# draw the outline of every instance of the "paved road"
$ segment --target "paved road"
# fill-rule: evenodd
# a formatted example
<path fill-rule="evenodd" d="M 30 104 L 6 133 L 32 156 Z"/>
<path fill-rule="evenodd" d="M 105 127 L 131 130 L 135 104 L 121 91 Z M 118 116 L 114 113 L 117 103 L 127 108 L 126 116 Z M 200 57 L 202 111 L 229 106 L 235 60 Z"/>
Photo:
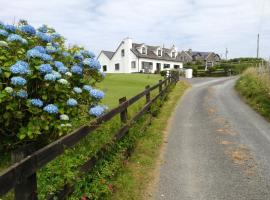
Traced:
<path fill-rule="evenodd" d="M 237 95 L 233 88 L 236 78 L 217 78 L 215 79 L 193 79 L 191 82 L 193 86 L 184 96 L 177 106 L 170 128 L 163 160 L 160 171 L 160 175 L 157 187 L 154 195 L 156 200 L 161 200 L 165 199 L 170 200 L 233 200 L 270 200 L 270 123 L 265 120 L 245 104 Z"/>

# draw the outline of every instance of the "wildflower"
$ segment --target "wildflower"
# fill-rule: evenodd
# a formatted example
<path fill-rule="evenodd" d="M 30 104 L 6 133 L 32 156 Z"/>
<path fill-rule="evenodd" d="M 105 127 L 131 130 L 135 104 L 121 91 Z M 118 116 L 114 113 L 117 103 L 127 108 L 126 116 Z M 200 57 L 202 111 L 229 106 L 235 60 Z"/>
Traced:
<path fill-rule="evenodd" d="M 4 41 L 0 41 L 0 48 L 2 46 L 3 47 L 7 47 L 8 45 L 8 43 Z"/>
<path fill-rule="evenodd" d="M 46 74 L 44 77 L 44 78 L 46 81 L 50 81 L 54 82 L 57 78 L 57 76 L 55 74 L 51 73 L 50 74 Z"/>
<path fill-rule="evenodd" d="M 82 93 L 82 89 L 78 87 L 74 87 L 73 90 L 74 92 L 79 94 Z"/>
<path fill-rule="evenodd" d="M 30 102 L 30 104 L 34 106 L 39 107 L 39 108 L 43 106 L 43 101 L 39 99 L 31 99 Z"/>
<path fill-rule="evenodd" d="M 16 86 L 22 86 L 26 84 L 27 82 L 25 79 L 19 76 L 15 77 L 12 77 L 11 79 L 11 83 Z"/>
<path fill-rule="evenodd" d="M 5 25 L 5 29 L 11 32 L 15 33 L 17 28 L 13 25 Z"/>
<path fill-rule="evenodd" d="M 46 106 L 43 108 L 44 111 L 50 114 L 57 114 L 58 112 L 58 107 L 53 104 L 50 104 Z"/>
<path fill-rule="evenodd" d="M 67 105 L 71 107 L 73 107 L 77 105 L 78 104 L 76 100 L 72 98 L 71 98 L 67 100 Z"/>
<path fill-rule="evenodd" d="M 40 46 L 36 46 L 32 49 L 36 50 L 42 54 L 47 52 L 46 51 L 44 47 Z"/>
<path fill-rule="evenodd" d="M 100 90 L 96 89 L 92 89 L 90 92 L 90 95 L 95 98 L 97 99 L 101 99 L 104 98 L 104 92 Z"/>
<path fill-rule="evenodd" d="M 8 32 L 2 29 L 0 29 L 0 36 L 4 36 L 7 37 L 8 36 Z"/>
<path fill-rule="evenodd" d="M 72 73 L 70 72 L 66 72 L 65 75 L 71 77 L 72 75 Z"/>
<path fill-rule="evenodd" d="M 82 54 L 78 52 L 76 52 L 73 57 L 75 57 L 73 58 L 81 61 L 84 59 L 84 58 Z"/>
<path fill-rule="evenodd" d="M 37 32 L 37 34 L 36 34 L 38 38 L 42 40 L 43 42 L 47 42 L 48 43 L 52 41 L 52 37 L 49 35 L 45 33 L 41 32 Z"/>
<path fill-rule="evenodd" d="M 36 33 L 36 32 L 35 28 L 30 25 L 23 25 L 25 26 L 21 26 L 20 29 L 21 31 L 29 35 L 35 35 Z"/>
<path fill-rule="evenodd" d="M 63 115 L 60 115 L 60 119 L 64 121 L 68 121 L 69 120 L 69 116 L 65 114 L 61 114 Z"/>
<path fill-rule="evenodd" d="M 7 93 L 12 94 L 13 92 L 13 88 L 9 87 L 6 87 L 5 90 Z"/>
<path fill-rule="evenodd" d="M 75 65 L 71 67 L 71 72 L 78 75 L 82 75 L 83 71 L 83 69 L 77 65 Z"/>
<path fill-rule="evenodd" d="M 68 85 L 70 83 L 65 79 L 59 79 L 58 81 L 59 83 L 64 85 Z"/>
<path fill-rule="evenodd" d="M 101 66 L 98 60 L 91 58 L 87 58 L 83 60 L 83 64 L 90 67 L 90 68 L 99 70 L 101 67 Z"/>
<path fill-rule="evenodd" d="M 89 109 L 89 114 L 97 117 L 101 116 L 104 112 L 105 112 L 106 108 L 107 107 L 98 105 Z"/>
<path fill-rule="evenodd" d="M 16 94 L 16 96 L 22 98 L 26 99 L 28 96 L 28 95 L 27 91 L 23 90 L 19 90 Z"/>
<path fill-rule="evenodd" d="M 10 34 L 7 39 L 7 41 L 12 42 L 19 42 L 23 44 L 27 44 L 28 43 L 27 40 L 26 40 L 19 35 L 15 34 Z"/>
<path fill-rule="evenodd" d="M 85 90 L 89 92 L 92 90 L 92 87 L 88 85 L 84 85 L 83 88 Z"/>
<path fill-rule="evenodd" d="M 43 74 L 47 74 L 52 73 L 52 68 L 50 64 L 42 64 L 39 66 L 39 70 L 38 68 L 39 72 L 41 72 Z"/>
<path fill-rule="evenodd" d="M 38 28 L 38 31 L 44 33 L 46 33 L 48 29 L 46 25 L 42 25 L 42 26 Z"/>
<path fill-rule="evenodd" d="M 20 75 L 28 74 L 30 73 L 29 66 L 30 65 L 26 62 L 22 61 L 17 61 L 15 64 L 10 67 L 10 71 L 14 74 L 22 74 Z"/>

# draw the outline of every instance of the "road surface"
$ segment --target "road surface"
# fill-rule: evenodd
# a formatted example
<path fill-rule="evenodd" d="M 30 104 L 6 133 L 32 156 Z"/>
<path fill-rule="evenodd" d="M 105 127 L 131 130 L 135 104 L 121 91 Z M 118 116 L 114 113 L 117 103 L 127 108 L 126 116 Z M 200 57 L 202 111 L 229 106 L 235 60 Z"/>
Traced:
<path fill-rule="evenodd" d="M 234 85 L 237 78 L 215 78 L 195 79 L 191 80 L 192 88 L 188 90 L 181 100 L 178 104 L 171 123 L 162 161 L 158 183 L 155 190 L 154 199 L 159 200 L 230 200 L 270 200 L 270 123 L 265 120 L 245 104 L 238 96 L 234 90 Z"/>

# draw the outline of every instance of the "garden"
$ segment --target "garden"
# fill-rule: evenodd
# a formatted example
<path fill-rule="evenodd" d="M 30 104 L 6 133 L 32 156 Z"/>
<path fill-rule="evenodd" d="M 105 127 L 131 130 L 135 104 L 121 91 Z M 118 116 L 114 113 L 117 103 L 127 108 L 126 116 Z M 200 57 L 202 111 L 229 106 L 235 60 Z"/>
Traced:
<path fill-rule="evenodd" d="M 65 38 L 58 33 L 53 28 L 43 25 L 37 29 L 30 25 L 25 20 L 21 20 L 17 25 L 11 25 L 0 22 L 0 127 L 0 174 L 3 174 L 10 165 L 24 158 L 28 155 L 62 138 L 83 125 L 88 125 L 109 110 L 108 106 L 113 107 L 117 105 L 119 98 L 125 96 L 129 98 L 144 90 L 146 85 L 156 84 L 162 77 L 158 75 L 132 75 L 127 79 L 121 75 L 108 75 L 107 79 L 104 74 L 100 72 L 100 65 L 94 54 L 84 48 L 75 45 L 69 48 L 65 45 Z M 165 92 L 151 107 L 148 113 L 141 117 L 129 130 L 129 134 L 119 141 L 114 141 L 115 133 L 122 126 L 119 117 L 114 117 L 109 121 L 103 124 L 71 148 L 65 149 L 64 153 L 36 172 L 38 199 L 55 199 L 61 192 L 61 188 L 72 187 L 73 193 L 69 195 L 69 199 L 107 199 L 118 188 L 113 183 L 114 177 L 116 177 L 119 170 L 123 168 L 125 161 L 136 145 L 136 141 L 141 137 L 151 122 L 154 112 L 156 116 L 166 96 Z M 89 173 L 83 173 L 79 170 L 88 159 L 99 153 L 101 148 L 106 152 Z M 145 98 L 130 107 L 127 119 L 130 119 L 132 114 L 137 113 L 145 104 Z M 1 198 L 10 199 L 16 197 L 17 191 L 12 190 Z M 159 87 L 155 87 L 151 93 L 150 98 L 158 94 Z"/>

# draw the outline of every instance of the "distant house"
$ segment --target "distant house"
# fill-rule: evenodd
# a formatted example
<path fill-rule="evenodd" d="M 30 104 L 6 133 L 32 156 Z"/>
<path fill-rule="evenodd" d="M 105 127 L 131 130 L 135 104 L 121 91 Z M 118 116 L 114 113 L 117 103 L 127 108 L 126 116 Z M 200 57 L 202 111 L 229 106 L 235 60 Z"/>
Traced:
<path fill-rule="evenodd" d="M 153 46 L 147 45 L 143 43 L 139 44 L 133 42 L 131 38 L 126 38 L 119 44 L 118 48 L 114 51 L 101 51 L 97 58 L 101 64 L 103 72 L 112 73 L 133 73 L 137 72 L 150 73 L 157 73 L 162 70 L 167 69 L 171 69 L 176 68 L 174 69 L 182 68 L 183 64 L 179 57 L 179 53 L 174 45 L 170 48 L 164 48 L 160 46 Z"/>
<path fill-rule="evenodd" d="M 183 51 L 179 53 L 180 60 L 184 63 L 189 63 L 201 62 L 205 65 L 206 69 L 209 67 L 211 67 L 217 64 L 221 59 L 219 55 L 213 52 L 203 52 L 193 51 L 190 49 L 187 51 Z"/>

